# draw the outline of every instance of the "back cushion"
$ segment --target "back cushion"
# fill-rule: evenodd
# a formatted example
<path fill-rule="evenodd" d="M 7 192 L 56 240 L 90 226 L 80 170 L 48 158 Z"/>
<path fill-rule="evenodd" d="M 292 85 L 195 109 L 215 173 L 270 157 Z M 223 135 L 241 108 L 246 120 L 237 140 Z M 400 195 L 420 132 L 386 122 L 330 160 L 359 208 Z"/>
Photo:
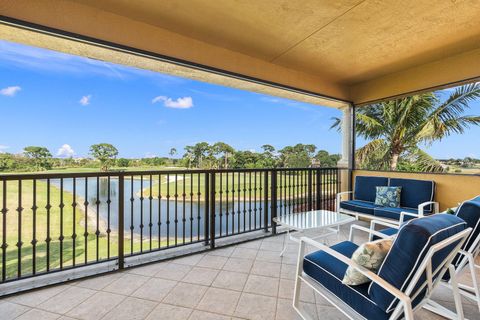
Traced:
<path fill-rule="evenodd" d="M 417 209 L 419 204 L 429 201 L 433 201 L 434 197 L 435 185 L 435 181 L 421 180 L 409 179 L 391 178 L 389 184 L 391 186 L 402 186 L 400 206 L 406 208 Z M 432 212 L 434 206 L 430 205 L 425 207 L 425 211 L 428 213 Z"/>
<path fill-rule="evenodd" d="M 362 176 L 357 176 L 355 182 L 354 199 L 359 200 L 371 202 L 375 202 L 376 194 L 376 186 L 388 186 L 388 178 L 384 177 Z"/>
<path fill-rule="evenodd" d="M 466 242 L 463 246 L 465 250 L 469 250 L 471 246 L 480 232 L 480 196 L 479 196 L 471 200 L 463 202 L 456 211 L 456 215 L 467 223 L 467 227 L 472 228 L 472 231 Z"/>
<path fill-rule="evenodd" d="M 466 228 L 466 223 L 461 219 L 453 215 L 443 214 L 437 214 L 430 216 L 411 220 L 402 226 L 393 244 L 378 273 L 379 276 L 398 289 L 405 291 L 414 275 L 431 246 L 447 238 L 460 232 Z M 386 312 L 392 311 L 398 302 L 392 295 L 378 285 L 372 282 L 369 288 L 370 298 L 381 308 Z M 451 253 L 456 244 L 453 244 L 441 250 L 433 257 L 432 270 L 435 270 L 439 265 L 441 261 Z M 418 288 L 425 279 L 424 276 L 417 285 Z M 422 294 L 416 301 L 417 302 L 422 298 Z"/>

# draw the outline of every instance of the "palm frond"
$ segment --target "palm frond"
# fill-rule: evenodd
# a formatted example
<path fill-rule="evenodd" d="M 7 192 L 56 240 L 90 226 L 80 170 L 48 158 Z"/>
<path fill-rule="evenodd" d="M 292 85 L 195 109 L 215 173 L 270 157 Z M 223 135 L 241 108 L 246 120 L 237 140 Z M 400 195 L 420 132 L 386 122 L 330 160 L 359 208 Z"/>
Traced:
<path fill-rule="evenodd" d="M 408 154 L 404 157 L 408 159 L 407 160 L 415 165 L 417 171 L 424 172 L 445 172 L 446 170 L 441 163 L 432 157 L 424 151 L 418 148 L 412 148 Z"/>

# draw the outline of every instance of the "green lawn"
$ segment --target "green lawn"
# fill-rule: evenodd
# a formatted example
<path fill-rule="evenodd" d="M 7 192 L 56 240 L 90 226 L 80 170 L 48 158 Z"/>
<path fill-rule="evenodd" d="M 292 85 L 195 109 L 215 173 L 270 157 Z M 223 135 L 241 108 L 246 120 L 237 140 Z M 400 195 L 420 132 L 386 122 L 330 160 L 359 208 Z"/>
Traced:
<path fill-rule="evenodd" d="M 262 200 L 264 196 L 264 181 L 265 173 L 247 173 L 246 174 L 240 173 L 217 173 L 215 178 L 216 194 L 216 200 L 219 201 L 221 196 L 224 201 L 228 195 L 228 199 L 240 200 L 247 199 L 253 199 Z M 163 174 L 161 184 L 158 183 L 158 179 L 154 180 L 152 188 L 143 188 L 143 197 L 149 197 L 151 192 L 152 197 L 157 198 L 161 193 L 163 200 L 168 193 L 172 198 L 177 193 L 181 198 L 185 190 L 187 202 L 190 200 L 190 193 L 194 193 L 193 201 L 205 201 L 204 196 L 198 198 L 197 194 L 199 191 L 204 195 L 205 193 L 205 181 L 204 174 L 186 174 L 185 176 L 181 174 L 176 175 L 177 183 L 175 183 L 175 174 L 170 174 L 170 183 L 167 183 L 167 177 Z M 277 199 L 285 199 L 299 197 L 306 197 L 308 192 L 307 185 L 307 175 L 288 175 L 280 174 L 277 179 Z M 329 190 L 329 184 L 336 183 L 335 177 L 324 177 L 322 183 L 322 192 Z M 268 184 L 272 183 L 270 174 L 268 177 Z M 298 191 L 295 186 L 299 186 Z M 313 192 L 316 191 L 314 186 Z"/>
<path fill-rule="evenodd" d="M 56 168 L 49 170 L 35 172 L 35 171 L 2 172 L 0 174 L 17 174 L 30 173 L 28 174 L 35 173 L 78 173 L 97 172 L 101 172 L 101 168 L 95 167 L 88 168 L 88 167 L 68 167 L 64 168 Z M 175 167 L 153 166 L 141 166 L 137 167 L 113 167 L 109 169 L 112 171 L 124 171 L 128 172 L 143 171 L 152 171 L 159 170 L 166 171 L 187 169 L 182 167 Z"/>

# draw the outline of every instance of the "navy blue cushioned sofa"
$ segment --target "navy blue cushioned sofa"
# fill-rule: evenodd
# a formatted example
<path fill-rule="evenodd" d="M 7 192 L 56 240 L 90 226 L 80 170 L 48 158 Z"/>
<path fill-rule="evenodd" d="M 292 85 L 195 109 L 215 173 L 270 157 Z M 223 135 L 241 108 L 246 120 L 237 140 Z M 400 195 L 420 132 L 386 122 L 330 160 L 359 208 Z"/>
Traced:
<path fill-rule="evenodd" d="M 389 222 L 402 222 L 414 218 L 438 212 L 438 203 L 434 201 L 435 193 L 435 181 L 424 180 L 370 176 L 357 176 L 355 179 L 354 191 L 341 192 L 337 196 L 337 211 L 343 213 L 354 215 L 357 219 L 360 217 L 370 219 L 383 220 Z M 375 205 L 376 191 L 376 186 L 402 186 L 401 193 L 400 207 L 384 207 Z M 353 199 L 342 201 L 343 196 L 353 193 Z"/>

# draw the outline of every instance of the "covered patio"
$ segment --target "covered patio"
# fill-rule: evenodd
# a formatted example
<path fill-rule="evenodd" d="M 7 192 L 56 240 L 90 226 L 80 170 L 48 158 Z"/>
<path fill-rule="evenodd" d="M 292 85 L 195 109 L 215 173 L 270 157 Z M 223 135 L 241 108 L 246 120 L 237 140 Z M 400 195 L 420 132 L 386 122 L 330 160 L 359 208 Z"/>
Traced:
<path fill-rule="evenodd" d="M 214 1 L 202 0 L 180 1 L 0 0 L 0 39 L 115 63 L 310 103 L 342 110 L 342 155 L 337 167 L 326 170 L 301 168 L 294 173 L 305 178 L 306 185 L 293 185 L 293 189 L 304 187 L 292 211 L 316 208 L 334 210 L 337 192 L 351 190 L 356 176 L 383 176 L 389 178 L 409 178 L 435 181 L 437 187 L 435 197 L 442 211 L 479 194 L 480 176 L 358 170 L 355 166 L 355 110 L 369 104 L 480 81 L 480 1 L 384 1 L 362 0 L 322 1 Z M 175 216 L 175 245 L 164 246 L 158 235 L 158 248 L 152 249 L 152 197 L 139 196 L 140 201 L 150 201 L 150 250 L 143 251 L 143 238 L 134 245 L 133 234 L 129 240 L 124 205 L 129 196 L 123 190 L 124 181 L 134 181 L 134 174 L 99 174 L 0 176 L 4 195 L 8 181 L 15 181 L 20 189 L 24 181 L 72 179 L 107 178 L 118 179 L 119 204 L 117 212 L 119 224 L 117 234 L 112 235 L 112 247 L 108 228 L 108 257 L 98 257 L 99 227 L 89 233 L 97 236 L 97 257 L 92 258 L 85 253 L 81 263 L 68 265 L 64 271 L 61 256 L 59 265 L 38 274 L 22 275 L 22 258 L 13 266 L 10 278 L 6 271 L 7 249 L 21 251 L 22 243 L 2 243 L 3 276 L 0 287 L 0 319 L 300 319 L 292 306 L 298 248 L 298 244 L 288 244 L 285 256 L 279 257 L 286 238 L 282 229 L 276 230 L 275 216 L 282 214 L 283 194 L 287 187 L 280 171 L 275 169 L 246 171 L 263 182 L 263 202 L 257 219 L 255 206 L 255 227 L 239 229 L 228 233 L 228 185 L 227 190 L 226 235 L 222 234 L 222 184 L 215 186 L 216 176 L 246 176 L 244 171 L 221 172 L 201 170 L 173 173 L 205 179 L 206 189 L 183 191 L 183 205 L 189 196 L 208 205 L 201 218 L 198 212 L 198 231 L 185 240 L 185 215 L 183 219 L 183 243 L 177 246 L 177 220 Z M 311 289 L 304 289 L 300 298 L 302 306 L 313 319 L 343 319 L 344 315 Z M 451 310 L 456 309 L 451 291 L 440 286 L 431 297 Z M 479 318 L 477 304 L 464 298 L 463 308 L 466 318 Z M 327 245 L 349 239 L 350 225 L 342 225 L 338 235 L 327 238 Z M 5 199 L 1 209 L 3 220 L 15 210 L 20 217 L 24 209 L 20 200 L 17 208 L 8 208 Z M 163 172 L 138 172 L 136 179 L 162 178 L 172 173 Z M 427 319 L 442 319 L 437 315 L 421 309 L 415 316 Z M 52 240 L 49 235 L 44 239 L 28 239 L 34 250 L 37 240 L 49 246 Z M 89 234 L 86 221 L 84 234 L 64 235 L 73 238 L 85 236 L 85 248 Z M 459 280 L 468 283 L 472 278 L 466 270 Z M 355 238 L 357 245 L 367 241 L 367 237 L 363 235 Z M 369 226 L 366 221 L 355 221 L 357 225 Z M 65 238 L 61 233 L 58 238 L 62 247 Z M 220 231 L 214 224 L 220 215 Z M 190 214 L 191 229 L 195 218 Z M 77 204 L 73 199 L 73 213 Z"/>

